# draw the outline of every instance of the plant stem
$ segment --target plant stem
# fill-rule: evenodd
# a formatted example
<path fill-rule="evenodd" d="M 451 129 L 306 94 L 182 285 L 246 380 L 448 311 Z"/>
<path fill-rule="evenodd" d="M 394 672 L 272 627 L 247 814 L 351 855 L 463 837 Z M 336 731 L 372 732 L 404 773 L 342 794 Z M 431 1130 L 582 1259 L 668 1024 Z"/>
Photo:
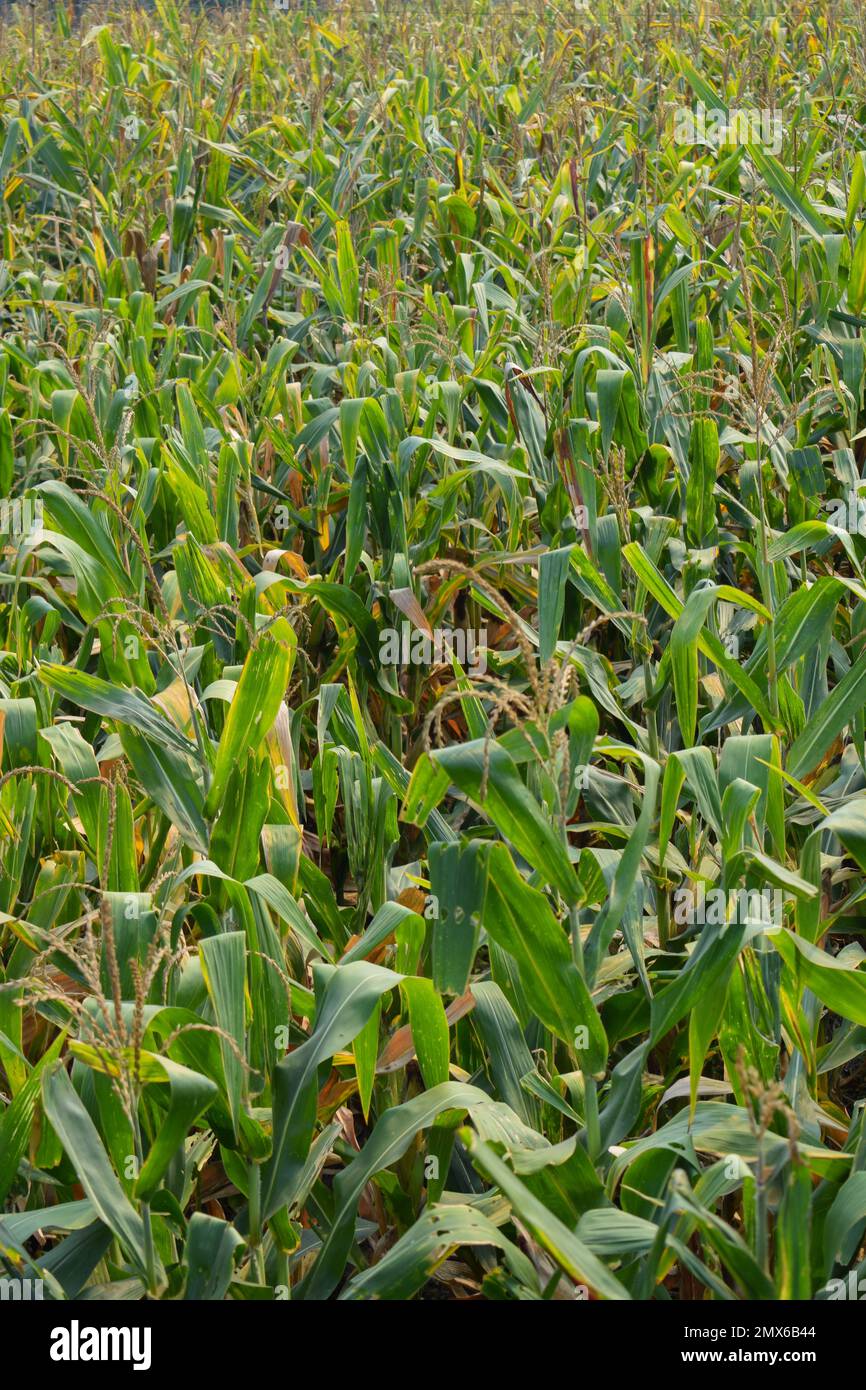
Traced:
<path fill-rule="evenodd" d="M 769 1274 L 768 1259 L 767 1195 L 764 1179 L 763 1134 L 759 1133 L 757 1140 L 757 1148 L 755 1186 L 755 1250 L 756 1262 L 765 1274 Z"/>
<path fill-rule="evenodd" d="M 143 1229 L 146 1281 L 149 1295 L 155 1299 L 158 1295 L 155 1254 L 150 1203 L 144 1199 L 140 1204 L 140 1212 Z M 136 1163 L 135 1172 L 140 1173 L 143 1162 L 143 1148 L 136 1104 L 133 1114 L 133 1138 L 135 1149 Z"/>
<path fill-rule="evenodd" d="M 252 1269 L 256 1278 L 256 1282 L 262 1284 L 266 1283 L 263 1252 L 261 1246 L 261 1170 L 258 1163 L 251 1162 L 248 1169 L 249 1185 L 249 1233 L 248 1240 L 252 1256 Z"/>
<path fill-rule="evenodd" d="M 568 912 L 573 958 L 575 964 L 583 977 L 585 977 L 585 967 L 582 938 L 580 932 L 579 915 L 576 907 L 569 907 Z"/>
<path fill-rule="evenodd" d="M 598 1107 L 597 1084 L 595 1077 L 583 1072 L 584 1086 L 584 1096 L 587 1142 L 587 1149 L 591 1160 L 594 1164 L 600 1155 L 602 1146 L 600 1128 Z"/>
<path fill-rule="evenodd" d="M 656 895 L 657 925 L 659 945 L 663 950 L 667 949 L 671 937 L 670 924 L 670 914 L 667 887 L 667 882 L 656 883 Z"/>

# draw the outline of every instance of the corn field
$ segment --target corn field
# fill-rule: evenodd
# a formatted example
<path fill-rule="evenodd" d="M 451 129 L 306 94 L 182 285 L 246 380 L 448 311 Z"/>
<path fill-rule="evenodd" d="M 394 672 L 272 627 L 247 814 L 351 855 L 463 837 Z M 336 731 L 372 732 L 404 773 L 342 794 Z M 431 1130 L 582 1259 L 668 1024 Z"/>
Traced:
<path fill-rule="evenodd" d="M 45 1300 L 830 1302 L 866 1290 L 866 361 L 866 10 L 854 0 L 407 3 L 43 4 L 0 13 L 0 1275 L 39 1282 Z"/>

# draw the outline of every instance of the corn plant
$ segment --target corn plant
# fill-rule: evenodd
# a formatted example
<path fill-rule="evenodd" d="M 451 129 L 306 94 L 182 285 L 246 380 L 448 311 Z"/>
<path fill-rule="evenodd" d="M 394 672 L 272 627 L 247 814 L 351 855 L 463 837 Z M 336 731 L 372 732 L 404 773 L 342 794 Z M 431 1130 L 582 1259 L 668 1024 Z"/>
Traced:
<path fill-rule="evenodd" d="M 835 1299 L 866 1274 L 866 746 L 865 69 L 860 5 L 613 3 L 574 6 L 494 0 L 197 8 L 161 0 L 149 11 L 108 4 L 12 6 L 0 18 L 0 544 L 0 1258 L 7 1276 L 42 1278 L 48 1298 L 181 1299 Z"/>

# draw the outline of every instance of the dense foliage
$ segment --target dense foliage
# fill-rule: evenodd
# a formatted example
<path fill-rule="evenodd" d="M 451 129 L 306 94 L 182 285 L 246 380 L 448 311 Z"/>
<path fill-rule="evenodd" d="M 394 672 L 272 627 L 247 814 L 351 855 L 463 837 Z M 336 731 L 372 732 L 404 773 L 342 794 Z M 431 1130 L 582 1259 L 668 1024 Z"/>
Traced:
<path fill-rule="evenodd" d="M 863 328 L 866 324 L 866 86 L 862 10 L 855 4 L 502 5 L 486 0 L 189 10 L 158 0 L 154 9 L 22 7 L 1 13 L 0 533 L 0 1256 L 7 1275 L 42 1277 L 48 1297 L 133 1298 L 815 1298 L 866 1268 L 866 971 L 862 968 L 866 889 L 866 514 Z"/>

